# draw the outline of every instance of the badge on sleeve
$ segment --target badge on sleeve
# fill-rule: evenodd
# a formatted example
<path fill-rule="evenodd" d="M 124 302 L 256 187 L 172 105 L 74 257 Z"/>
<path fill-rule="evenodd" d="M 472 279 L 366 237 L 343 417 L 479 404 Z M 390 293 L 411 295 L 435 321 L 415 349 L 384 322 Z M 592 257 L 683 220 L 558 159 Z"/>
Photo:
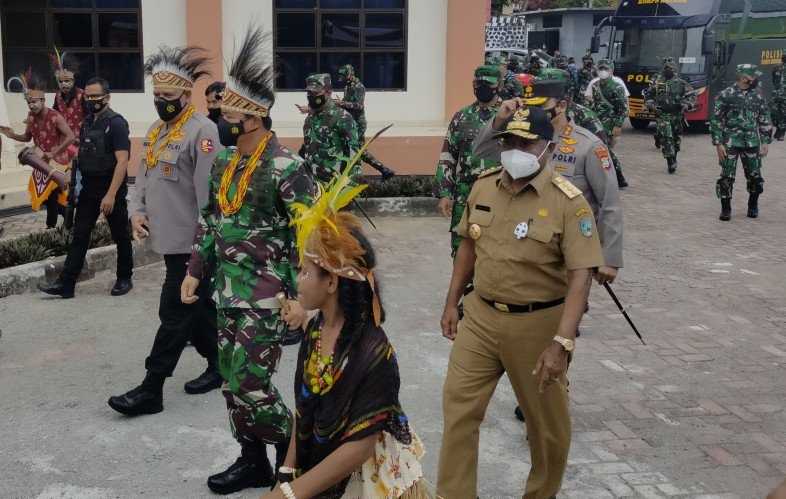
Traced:
<path fill-rule="evenodd" d="M 594 153 L 601 163 L 602 167 L 606 170 L 610 169 L 612 165 L 608 149 L 602 146 L 599 146 L 594 149 Z"/>
<path fill-rule="evenodd" d="M 586 237 L 591 237 L 593 233 L 593 223 L 592 218 L 588 217 L 583 217 L 579 222 L 579 229 L 582 235 Z"/>
<path fill-rule="evenodd" d="M 471 224 L 468 231 L 470 237 L 474 240 L 478 240 L 481 236 L 482 232 L 480 226 L 477 224 Z"/>
<path fill-rule="evenodd" d="M 522 222 L 515 227 L 514 231 L 514 235 L 518 240 L 526 238 L 529 228 L 528 223 Z"/>
<path fill-rule="evenodd" d="M 203 153 L 211 153 L 214 149 L 214 145 L 211 139 L 207 138 L 205 138 L 201 140 L 200 144 L 200 148 Z"/>

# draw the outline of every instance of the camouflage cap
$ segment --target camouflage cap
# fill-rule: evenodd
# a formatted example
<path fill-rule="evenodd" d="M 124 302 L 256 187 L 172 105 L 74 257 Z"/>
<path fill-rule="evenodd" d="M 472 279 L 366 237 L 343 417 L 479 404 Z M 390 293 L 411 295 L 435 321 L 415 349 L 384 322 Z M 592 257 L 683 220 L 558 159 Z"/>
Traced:
<path fill-rule="evenodd" d="M 737 75 L 743 75 L 755 79 L 759 78 L 762 74 L 758 69 L 757 65 L 753 64 L 740 64 L 736 66 L 736 71 Z"/>
<path fill-rule="evenodd" d="M 679 70 L 678 69 L 678 65 L 676 61 L 675 61 L 673 57 L 667 57 L 663 59 L 663 68 L 669 68 L 675 71 Z"/>
<path fill-rule="evenodd" d="M 569 86 L 570 76 L 568 72 L 564 70 L 555 68 L 544 68 L 532 84 L 525 87 L 522 97 L 527 105 L 534 106 L 541 106 L 547 102 L 549 98 L 553 98 L 562 99 L 566 94 Z"/>
<path fill-rule="evenodd" d="M 342 76 L 346 76 L 353 75 L 355 74 L 355 70 L 352 64 L 345 64 L 338 69 L 338 74 Z"/>
<path fill-rule="evenodd" d="M 498 55 L 494 55 L 487 57 L 487 64 L 490 65 L 501 65 L 506 63 L 506 62 L 502 56 L 497 54 Z"/>
<path fill-rule="evenodd" d="M 598 69 L 610 69 L 613 67 L 612 63 L 609 59 L 603 58 L 598 61 L 596 65 Z"/>
<path fill-rule="evenodd" d="M 490 65 L 482 65 L 477 67 L 474 73 L 474 80 L 486 82 L 494 86 L 499 85 L 500 75 L 500 71 L 498 66 Z"/>
<path fill-rule="evenodd" d="M 320 74 L 313 74 L 309 75 L 306 79 L 306 91 L 320 91 L 332 88 L 332 83 L 330 74 L 326 73 L 322 73 Z"/>
<path fill-rule="evenodd" d="M 526 106 L 518 109 L 507 124 L 505 130 L 496 133 L 495 137 L 503 137 L 509 135 L 514 135 L 529 140 L 544 139 L 550 141 L 553 139 L 554 131 L 552 123 L 544 110 L 539 107 L 532 107 Z"/>

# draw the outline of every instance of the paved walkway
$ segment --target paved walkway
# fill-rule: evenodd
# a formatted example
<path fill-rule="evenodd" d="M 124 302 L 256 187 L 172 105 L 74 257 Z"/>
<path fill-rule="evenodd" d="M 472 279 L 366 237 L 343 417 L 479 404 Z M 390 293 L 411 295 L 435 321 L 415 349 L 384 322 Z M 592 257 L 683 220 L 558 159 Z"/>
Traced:
<path fill-rule="evenodd" d="M 729 223 L 718 222 L 719 202 L 713 197 L 717 168 L 707 136 L 688 136 L 678 175 L 669 176 L 649 136 L 632 132 L 624 137 L 621 153 L 632 187 L 623 194 L 626 213 L 626 267 L 615 287 L 649 344 L 642 347 L 601 288 L 595 287 L 571 372 L 574 441 L 561 499 L 641 498 L 742 499 L 760 498 L 786 475 L 786 430 L 783 368 L 786 363 L 786 169 L 786 146 L 778 142 L 766 164 L 761 219 L 744 218 L 744 181 L 738 182 L 734 218 Z M 138 270 L 134 292 L 123 298 L 110 298 L 111 272 L 79 287 L 75 301 L 50 300 L 33 294 L 0 299 L 0 422 L 0 489 L 3 497 L 61 498 L 148 497 L 182 498 L 211 497 L 203 483 L 208 474 L 223 470 L 239 451 L 228 431 L 221 395 L 188 396 L 182 390 L 182 384 L 205 367 L 193 350 L 187 350 L 173 378 L 165 386 L 165 412 L 132 420 L 118 416 L 105 405 L 106 398 L 138 384 L 157 323 L 156 311 L 163 268 L 154 266 Z M 450 345 L 440 337 L 438 323 L 449 274 L 448 242 L 445 219 L 377 219 L 379 231 L 373 234 L 379 253 L 384 298 L 390 318 L 386 328 L 398 350 L 402 369 L 402 402 L 427 447 L 426 476 L 434 480 L 442 429 L 440 396 Z M 524 431 L 511 414 L 516 403 L 508 382 L 500 383 L 481 432 L 480 497 L 519 498 L 529 465 Z M 296 350 L 287 349 L 277 380 L 289 403 Z M 257 498 L 260 491 L 250 491 L 234 497 Z"/>

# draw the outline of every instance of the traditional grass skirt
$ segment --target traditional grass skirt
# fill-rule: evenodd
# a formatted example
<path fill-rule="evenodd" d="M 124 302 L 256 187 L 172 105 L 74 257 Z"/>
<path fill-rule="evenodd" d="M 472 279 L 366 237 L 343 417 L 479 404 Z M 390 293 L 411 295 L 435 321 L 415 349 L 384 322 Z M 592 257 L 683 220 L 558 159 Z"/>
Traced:
<path fill-rule="evenodd" d="M 375 455 L 363 464 L 361 468 L 352 474 L 342 499 L 433 499 L 434 496 L 424 478 L 420 461 L 425 453 L 422 442 L 416 434 L 412 431 L 412 444 L 404 445 L 388 433 L 383 431 L 380 435 L 375 447 Z"/>

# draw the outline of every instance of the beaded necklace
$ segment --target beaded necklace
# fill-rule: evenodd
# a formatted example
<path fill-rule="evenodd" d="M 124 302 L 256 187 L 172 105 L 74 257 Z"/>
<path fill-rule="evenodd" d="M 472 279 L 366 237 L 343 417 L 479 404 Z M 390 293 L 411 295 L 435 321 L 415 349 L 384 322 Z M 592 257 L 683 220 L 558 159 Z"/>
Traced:
<path fill-rule="evenodd" d="M 189 104 L 182 116 L 177 121 L 160 146 L 157 151 L 154 151 L 154 147 L 165 124 L 164 122 L 158 127 L 152 130 L 147 137 L 148 143 L 145 160 L 146 166 L 148 170 L 154 168 L 157 164 L 162 153 L 172 141 L 182 139 L 183 135 L 181 130 L 187 121 L 191 118 L 195 111 L 193 105 Z"/>
<path fill-rule="evenodd" d="M 236 149 L 229 165 L 223 173 L 218 194 L 218 198 L 219 206 L 224 216 L 231 215 L 239 211 L 243 204 L 251 178 L 258 165 L 260 157 L 264 152 L 273 133 L 268 132 L 258 145 L 255 151 L 246 163 L 246 166 L 238 182 L 237 189 L 234 198 L 230 201 L 228 198 L 230 186 L 236 170 L 243 155 Z"/>
<path fill-rule="evenodd" d="M 322 332 L 321 328 L 311 333 L 311 337 L 315 340 L 315 349 L 310 356 L 307 364 L 306 371 L 309 377 L 308 382 L 312 393 L 318 395 L 327 393 L 332 387 L 335 381 L 333 374 L 333 370 L 334 354 L 332 353 L 328 356 L 322 355 L 322 344 L 321 340 Z"/>

